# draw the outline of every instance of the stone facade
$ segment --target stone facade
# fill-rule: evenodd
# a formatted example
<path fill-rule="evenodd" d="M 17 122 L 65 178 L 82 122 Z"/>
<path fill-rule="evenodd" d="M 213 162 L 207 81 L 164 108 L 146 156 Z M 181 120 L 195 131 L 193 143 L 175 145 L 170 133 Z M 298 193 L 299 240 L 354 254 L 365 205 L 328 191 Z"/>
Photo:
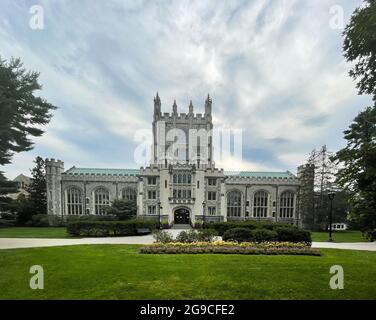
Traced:
<path fill-rule="evenodd" d="M 46 159 L 48 213 L 58 215 L 103 214 L 103 208 L 111 204 L 112 200 L 124 198 L 137 201 L 137 214 L 140 218 L 155 219 L 171 224 L 178 223 L 188 223 L 239 220 L 260 220 L 283 221 L 300 225 L 300 190 L 301 182 L 298 177 L 289 172 L 238 172 L 234 174 L 215 167 L 213 156 L 213 147 L 211 137 L 207 137 L 204 148 L 191 147 L 191 139 L 185 145 L 186 152 L 170 152 L 171 142 L 168 137 L 171 129 L 178 129 L 186 133 L 191 129 L 208 131 L 213 129 L 212 118 L 212 99 L 208 96 L 205 102 L 205 114 L 194 114 L 191 101 L 188 113 L 177 113 L 177 106 L 175 101 L 172 114 L 161 112 L 161 103 L 158 93 L 154 100 L 153 135 L 153 154 L 150 166 L 137 169 L 118 169 L 72 168 L 64 172 L 64 164 L 61 160 Z M 301 177 L 304 168 L 300 166 L 299 174 Z M 306 182 L 303 187 L 306 192 L 309 187 Z M 164 144 L 159 143 L 161 139 L 167 140 Z M 164 130 L 159 130 L 162 122 Z"/>

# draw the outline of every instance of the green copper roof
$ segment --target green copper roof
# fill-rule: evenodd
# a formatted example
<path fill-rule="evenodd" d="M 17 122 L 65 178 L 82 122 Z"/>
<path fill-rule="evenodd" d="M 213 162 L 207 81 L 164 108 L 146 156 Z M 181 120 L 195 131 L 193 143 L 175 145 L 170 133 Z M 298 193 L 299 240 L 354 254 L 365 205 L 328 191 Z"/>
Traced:
<path fill-rule="evenodd" d="M 140 169 L 117 169 L 97 168 L 79 168 L 73 167 L 71 168 L 65 172 L 66 174 L 79 175 L 115 175 L 119 176 L 132 175 L 136 175 L 140 173 Z"/>
<path fill-rule="evenodd" d="M 234 177 L 241 177 L 262 178 L 282 178 L 293 179 L 297 177 L 289 171 L 281 172 L 266 172 L 246 171 L 235 172 L 233 171 L 226 171 L 223 173 L 227 176 Z"/>

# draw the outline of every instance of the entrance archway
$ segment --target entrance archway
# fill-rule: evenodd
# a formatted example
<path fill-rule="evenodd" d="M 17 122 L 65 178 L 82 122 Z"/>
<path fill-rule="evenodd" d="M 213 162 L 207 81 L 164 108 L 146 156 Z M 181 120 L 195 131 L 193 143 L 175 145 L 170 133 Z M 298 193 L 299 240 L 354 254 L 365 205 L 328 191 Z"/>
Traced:
<path fill-rule="evenodd" d="M 190 219 L 189 210 L 185 208 L 179 208 L 174 211 L 174 223 L 177 224 L 188 224 L 190 223 Z"/>

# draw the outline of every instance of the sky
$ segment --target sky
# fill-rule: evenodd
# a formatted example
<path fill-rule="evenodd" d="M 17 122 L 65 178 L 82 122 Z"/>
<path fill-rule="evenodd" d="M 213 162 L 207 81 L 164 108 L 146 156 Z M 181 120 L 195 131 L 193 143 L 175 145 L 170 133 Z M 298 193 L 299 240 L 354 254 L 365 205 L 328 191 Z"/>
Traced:
<path fill-rule="evenodd" d="M 332 152 L 344 147 L 343 133 L 357 113 L 371 104 L 371 97 L 357 95 L 354 82 L 348 75 L 351 65 L 345 61 L 342 51 L 342 32 L 354 9 L 362 5 L 362 0 L 334 0 L 182 1 L 61 0 L 51 1 L 1 0 L 0 5 L 0 55 L 3 60 L 20 56 L 26 69 L 38 71 L 43 89 L 35 94 L 44 98 L 58 107 L 43 136 L 35 139 L 34 150 L 15 155 L 11 164 L 0 168 L 10 179 L 21 173 L 28 174 L 36 156 L 64 160 L 66 170 L 72 167 L 139 168 L 134 159 L 134 151 L 139 143 L 135 138 L 135 133 L 141 130 L 151 130 L 153 111 L 153 98 L 158 90 L 162 103 L 162 112 L 170 112 L 175 98 L 180 112 L 188 112 L 189 101 L 193 102 L 195 112 L 203 113 L 205 98 L 209 92 L 213 102 L 213 121 L 216 128 L 243 129 L 242 157 L 216 161 L 216 166 L 225 170 L 292 171 L 305 162 L 311 150 L 326 144 Z M 32 8 L 35 4 L 42 8 L 43 26 L 36 30 L 36 12 Z"/>

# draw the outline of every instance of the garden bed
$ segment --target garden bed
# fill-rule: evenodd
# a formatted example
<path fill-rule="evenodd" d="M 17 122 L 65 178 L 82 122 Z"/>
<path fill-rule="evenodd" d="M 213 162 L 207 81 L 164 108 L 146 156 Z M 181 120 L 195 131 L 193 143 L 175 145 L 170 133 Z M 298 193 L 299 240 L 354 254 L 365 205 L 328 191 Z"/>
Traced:
<path fill-rule="evenodd" d="M 266 242 L 260 243 L 246 242 L 240 243 L 234 242 L 216 241 L 214 242 L 206 242 L 184 243 L 175 242 L 169 243 L 155 243 L 141 247 L 139 252 L 143 254 L 235 254 L 258 255 L 301 255 L 320 256 L 320 252 L 319 249 L 312 248 L 304 243 L 276 242 Z"/>

